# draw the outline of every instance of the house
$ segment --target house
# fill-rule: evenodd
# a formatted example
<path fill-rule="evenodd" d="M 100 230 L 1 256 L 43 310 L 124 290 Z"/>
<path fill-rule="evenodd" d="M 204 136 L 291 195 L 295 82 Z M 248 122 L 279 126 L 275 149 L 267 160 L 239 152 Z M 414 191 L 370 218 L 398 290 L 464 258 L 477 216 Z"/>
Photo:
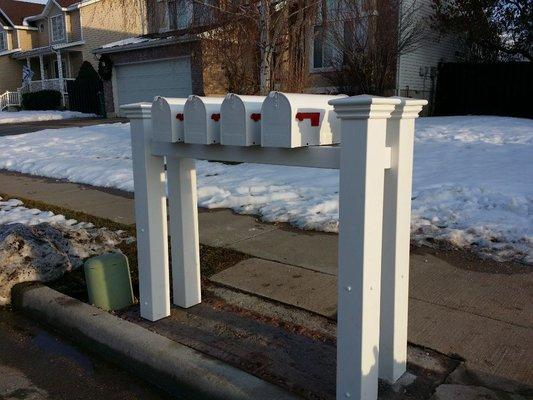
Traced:
<path fill-rule="evenodd" d="M 16 0 L 0 0 L 0 9 L 5 16 L 13 15 L 17 19 L 7 26 L 18 34 L 19 41 L 10 44 L 9 51 L 2 58 L 9 58 L 3 63 L 8 64 L 13 72 L 8 84 L 0 83 L 0 94 L 4 90 L 36 91 L 46 89 L 58 90 L 66 97 L 66 82 L 75 78 L 83 61 L 89 61 L 97 68 L 97 61 L 91 51 L 104 44 L 144 32 L 144 2 L 136 0 L 48 0 L 42 5 L 34 5 Z M 27 65 L 33 73 L 32 81 L 27 85 L 21 86 L 22 71 L 23 65 Z"/>
<path fill-rule="evenodd" d="M 21 1 L 9 0 L 0 0 L 0 94 L 9 91 L 15 91 L 21 86 L 22 74 L 22 63 L 12 57 L 12 55 L 24 49 L 29 49 L 33 47 L 33 37 L 32 32 L 35 29 L 24 25 L 24 18 L 33 15 L 41 13 L 44 8 L 44 5 Z"/>
<path fill-rule="evenodd" d="M 212 60 L 212 48 L 207 47 L 204 33 L 217 28 L 209 14 L 214 12 L 216 2 L 209 0 L 202 1 L 180 0 L 147 0 L 147 18 L 148 34 L 108 44 L 94 50 L 96 57 L 106 57 L 113 67 L 110 81 L 106 83 L 106 104 L 108 113 L 120 113 L 118 106 L 134 102 L 150 101 L 157 95 L 176 97 L 185 97 L 192 93 L 200 95 L 220 95 L 229 91 L 223 68 Z M 409 53 L 403 54 L 395 61 L 394 94 L 430 99 L 435 84 L 436 70 L 440 61 L 454 61 L 456 47 L 453 41 L 439 37 L 428 29 L 418 47 Z M 309 33 L 306 44 L 309 48 L 309 64 L 307 93 L 330 93 L 339 91 L 338 87 L 333 87 L 326 78 L 330 65 L 331 50 L 326 43 L 321 43 L 325 36 L 315 34 L 319 24 Z M 431 0 L 405 0 L 406 4 L 411 1 L 419 4 L 416 11 L 419 20 L 428 24 L 432 11 Z M 395 25 L 400 23 L 395 19 Z M 373 0 L 366 0 L 371 4 Z"/>
<path fill-rule="evenodd" d="M 209 61 L 210 52 L 198 34 L 210 28 L 209 10 L 198 1 L 178 0 L 147 0 L 147 35 L 110 43 L 95 49 L 94 52 L 97 57 L 108 57 L 112 64 L 112 79 L 104 84 L 106 95 L 106 106 L 108 114 L 116 113 L 118 116 L 120 105 L 142 101 L 150 101 L 157 95 L 176 97 L 186 97 L 192 93 L 206 96 L 223 94 L 227 91 L 224 76 L 221 69 Z M 172 35 L 167 36 L 163 33 L 171 31 Z"/>

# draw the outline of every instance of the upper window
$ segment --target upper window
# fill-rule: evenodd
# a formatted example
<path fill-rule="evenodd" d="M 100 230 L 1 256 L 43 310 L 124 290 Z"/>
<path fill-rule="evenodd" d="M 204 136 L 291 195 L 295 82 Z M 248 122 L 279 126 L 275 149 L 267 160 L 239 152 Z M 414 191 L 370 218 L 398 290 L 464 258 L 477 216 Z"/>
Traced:
<path fill-rule="evenodd" d="M 64 19 L 63 15 L 58 15 L 50 17 L 51 35 L 51 39 L 53 43 L 57 42 L 62 41 L 65 39 L 65 28 Z"/>
<path fill-rule="evenodd" d="M 189 28 L 192 22 L 193 14 L 193 2 L 190 0 L 168 0 L 168 25 L 170 30 L 183 29 Z"/>
<path fill-rule="evenodd" d="M 196 3 L 195 17 L 196 16 L 195 24 L 202 26 L 202 25 L 206 25 L 211 24 L 214 20 L 214 11 L 215 13 L 217 3 L 216 0 L 199 0 Z"/>
<path fill-rule="evenodd" d="M 7 36 L 5 32 L 0 32 L 0 51 L 7 50 Z"/>

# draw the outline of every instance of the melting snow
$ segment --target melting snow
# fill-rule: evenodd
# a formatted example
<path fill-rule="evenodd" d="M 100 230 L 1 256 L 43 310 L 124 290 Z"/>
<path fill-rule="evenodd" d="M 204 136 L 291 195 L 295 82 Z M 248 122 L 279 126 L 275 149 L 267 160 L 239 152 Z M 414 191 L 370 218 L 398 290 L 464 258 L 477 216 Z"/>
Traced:
<path fill-rule="evenodd" d="M 412 212 L 412 238 L 417 244 L 433 240 L 444 240 L 462 248 L 467 248 L 498 259 L 517 259 L 533 264 L 533 121 L 506 117 L 461 116 L 421 118 L 416 123 L 415 153 Z M 338 227 L 338 172 L 333 170 L 248 164 L 230 165 L 200 161 L 198 165 L 198 202 L 200 206 L 212 208 L 230 208 L 239 213 L 260 215 L 265 221 L 283 221 L 301 228 L 335 232 Z M 0 168 L 32 174 L 65 179 L 70 181 L 133 191 L 129 124 L 112 124 L 44 131 L 0 138 Z"/>

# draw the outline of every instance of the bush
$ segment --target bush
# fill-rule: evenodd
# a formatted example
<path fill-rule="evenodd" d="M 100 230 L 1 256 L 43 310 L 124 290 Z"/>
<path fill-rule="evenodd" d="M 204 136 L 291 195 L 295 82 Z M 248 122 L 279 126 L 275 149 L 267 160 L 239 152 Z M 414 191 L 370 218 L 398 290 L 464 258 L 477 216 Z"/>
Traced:
<path fill-rule="evenodd" d="M 100 81 L 100 78 L 98 74 L 92 65 L 92 64 L 87 61 L 84 61 L 80 67 L 78 74 L 76 78 L 76 82 L 85 82 L 89 83 L 98 82 Z"/>
<path fill-rule="evenodd" d="M 22 108 L 26 110 L 58 110 L 61 106 L 62 97 L 60 92 L 55 90 L 43 90 L 38 92 L 24 93 L 22 96 Z"/>

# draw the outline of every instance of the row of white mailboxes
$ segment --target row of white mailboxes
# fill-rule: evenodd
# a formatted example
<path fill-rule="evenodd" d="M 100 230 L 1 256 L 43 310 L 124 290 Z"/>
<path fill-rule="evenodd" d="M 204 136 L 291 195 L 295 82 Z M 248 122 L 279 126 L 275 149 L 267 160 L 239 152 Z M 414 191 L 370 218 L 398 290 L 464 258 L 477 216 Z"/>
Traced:
<path fill-rule="evenodd" d="M 266 147 L 282 147 L 287 148 L 340 143 L 340 122 L 328 101 L 344 96 L 337 96 L 302 94 L 291 94 L 279 92 L 272 92 L 267 96 L 243 96 L 229 93 L 225 98 L 192 96 L 188 98 L 155 98 L 152 107 L 152 124 L 154 139 L 158 141 L 203 144 L 216 144 L 240 146 L 260 145 Z"/>

